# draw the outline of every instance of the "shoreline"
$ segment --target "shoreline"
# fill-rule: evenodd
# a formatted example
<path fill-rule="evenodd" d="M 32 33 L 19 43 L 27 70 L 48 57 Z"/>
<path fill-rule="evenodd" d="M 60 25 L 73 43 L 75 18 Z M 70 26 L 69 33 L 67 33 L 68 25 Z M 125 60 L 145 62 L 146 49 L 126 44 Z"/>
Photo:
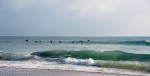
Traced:
<path fill-rule="evenodd" d="M 133 75 L 122 74 L 117 74 L 103 73 L 97 73 L 87 72 L 73 71 L 68 70 L 67 72 L 67 70 L 63 70 L 51 69 L 47 70 L 43 69 L 35 69 L 21 68 L 7 68 L 3 67 L 1 68 L 0 69 L 0 76 L 133 76 Z M 135 76 L 136 76 L 138 75 L 134 75 Z"/>

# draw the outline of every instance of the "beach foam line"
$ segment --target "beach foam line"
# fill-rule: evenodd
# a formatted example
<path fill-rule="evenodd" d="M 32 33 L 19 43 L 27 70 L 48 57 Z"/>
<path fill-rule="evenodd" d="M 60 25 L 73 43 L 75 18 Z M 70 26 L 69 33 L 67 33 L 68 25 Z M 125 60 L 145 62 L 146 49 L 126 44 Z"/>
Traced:
<path fill-rule="evenodd" d="M 127 76 L 130 75 L 134 76 L 132 75 L 142 76 L 146 76 L 150 75 L 150 74 L 143 72 L 136 71 L 130 70 L 119 69 L 113 68 L 105 68 L 90 66 L 75 65 L 65 64 L 60 64 L 53 62 L 46 62 L 45 60 L 45 62 L 30 60 L 32 61 L 0 61 L 0 65 L 1 63 L 0 67 L 3 68 L 11 68 L 26 69 L 36 69 L 51 70 L 56 70 L 56 69 L 60 70 L 75 71 L 82 72 L 97 73 L 98 73 L 115 74 L 113 75 L 118 74 L 116 75 L 120 74 L 125 75 Z"/>

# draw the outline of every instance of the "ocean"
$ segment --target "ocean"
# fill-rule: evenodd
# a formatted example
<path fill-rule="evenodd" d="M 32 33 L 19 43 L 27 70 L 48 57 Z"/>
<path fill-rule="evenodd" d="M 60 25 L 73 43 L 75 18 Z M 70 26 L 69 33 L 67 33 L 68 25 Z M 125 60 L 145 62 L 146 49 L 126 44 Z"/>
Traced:
<path fill-rule="evenodd" d="M 45 69 L 49 69 L 70 70 L 78 71 L 91 72 L 112 73 L 119 74 L 140 75 L 144 75 L 149 76 L 150 74 L 150 37 L 60 37 L 38 36 L 0 36 L 0 67 L 21 68 L 26 68 Z"/>

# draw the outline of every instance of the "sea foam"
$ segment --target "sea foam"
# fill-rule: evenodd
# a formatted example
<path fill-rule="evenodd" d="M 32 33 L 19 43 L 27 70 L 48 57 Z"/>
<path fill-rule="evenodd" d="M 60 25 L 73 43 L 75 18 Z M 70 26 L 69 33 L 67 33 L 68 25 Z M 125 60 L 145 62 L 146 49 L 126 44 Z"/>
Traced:
<path fill-rule="evenodd" d="M 79 59 L 68 57 L 70 58 L 66 58 L 64 59 L 65 63 L 70 64 L 83 65 L 93 65 L 94 64 L 94 60 L 92 58 L 86 59 Z"/>
<path fill-rule="evenodd" d="M 59 64 L 55 62 L 50 62 L 44 61 L 40 62 L 42 61 L 28 60 L 30 61 L 0 61 L 0 68 L 6 67 L 9 68 L 9 67 L 14 68 L 25 68 L 40 69 L 46 69 L 44 70 L 53 69 L 66 70 L 79 71 L 86 72 L 90 72 L 105 73 L 120 74 L 128 75 L 132 75 L 145 76 L 150 76 L 148 73 L 144 73 L 136 71 L 130 70 L 119 69 L 111 68 L 104 68 L 100 67 L 88 66 L 79 65 L 65 64 Z"/>

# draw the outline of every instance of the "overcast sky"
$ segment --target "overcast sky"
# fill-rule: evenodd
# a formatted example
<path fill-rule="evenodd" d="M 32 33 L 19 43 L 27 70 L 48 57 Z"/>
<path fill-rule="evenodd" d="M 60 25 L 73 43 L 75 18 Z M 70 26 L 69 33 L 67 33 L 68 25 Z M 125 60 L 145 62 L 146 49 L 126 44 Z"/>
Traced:
<path fill-rule="evenodd" d="M 0 0 L 0 36 L 150 36 L 150 0 Z"/>

